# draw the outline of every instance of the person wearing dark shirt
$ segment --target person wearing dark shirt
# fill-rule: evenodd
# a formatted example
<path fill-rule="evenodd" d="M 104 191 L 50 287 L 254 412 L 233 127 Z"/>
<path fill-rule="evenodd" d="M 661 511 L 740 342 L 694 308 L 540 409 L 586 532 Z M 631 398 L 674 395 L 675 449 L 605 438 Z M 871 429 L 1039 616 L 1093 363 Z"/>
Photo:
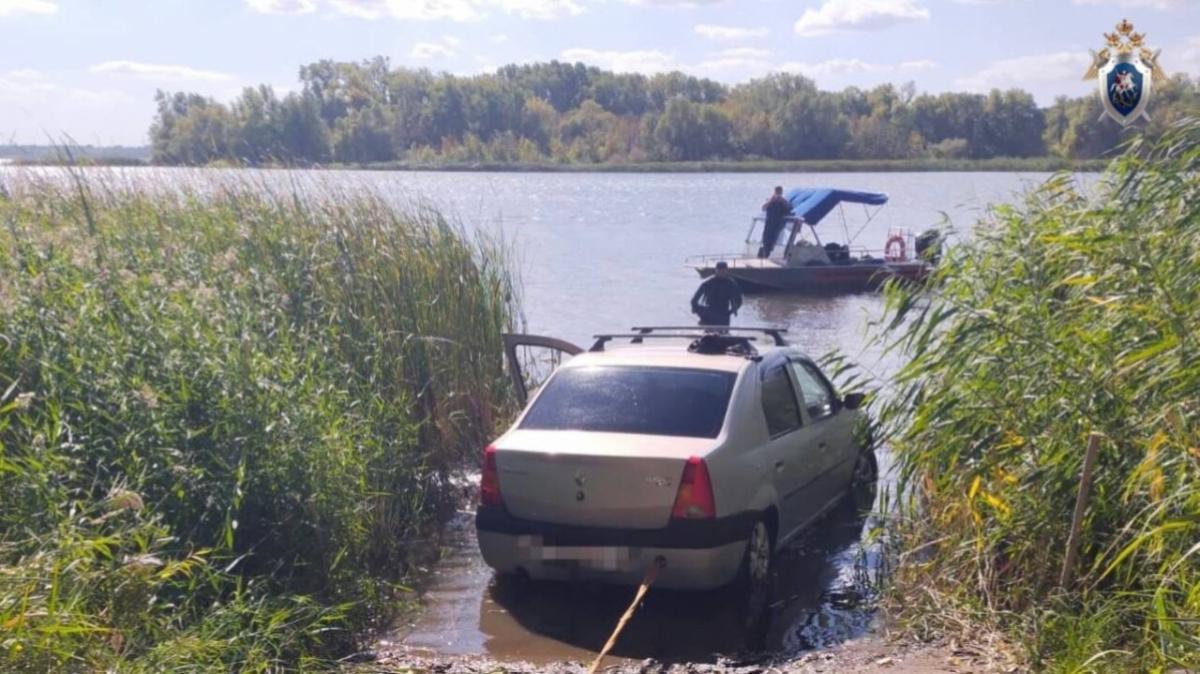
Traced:
<path fill-rule="evenodd" d="M 770 256 L 779 235 L 783 227 L 785 218 L 793 214 L 792 204 L 783 196 L 783 190 L 782 186 L 776 186 L 773 195 L 761 208 L 766 213 L 761 247 L 758 253 L 758 258 L 766 258 Z"/>
<path fill-rule="evenodd" d="M 735 279 L 730 276 L 727 263 L 722 261 L 716 264 L 714 276 L 702 282 L 691 300 L 692 312 L 698 315 L 700 325 L 730 326 L 730 315 L 736 314 L 742 304 L 743 299 L 741 291 Z"/>

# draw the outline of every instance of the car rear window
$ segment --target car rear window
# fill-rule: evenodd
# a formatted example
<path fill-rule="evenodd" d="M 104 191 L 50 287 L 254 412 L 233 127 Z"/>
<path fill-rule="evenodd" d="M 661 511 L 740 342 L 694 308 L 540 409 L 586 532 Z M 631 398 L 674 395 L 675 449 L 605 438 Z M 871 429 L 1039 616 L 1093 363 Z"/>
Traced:
<path fill-rule="evenodd" d="M 521 428 L 540 430 L 570 430 L 713 438 L 720 433 L 736 373 L 694 369 L 617 366 L 569 368 L 558 372 L 549 382 L 521 423 Z"/>

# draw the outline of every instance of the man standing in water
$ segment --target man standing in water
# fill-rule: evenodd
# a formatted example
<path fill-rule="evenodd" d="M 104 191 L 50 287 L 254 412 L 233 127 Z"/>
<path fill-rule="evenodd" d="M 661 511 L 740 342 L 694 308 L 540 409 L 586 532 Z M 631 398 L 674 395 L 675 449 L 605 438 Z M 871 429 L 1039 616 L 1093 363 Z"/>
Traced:
<path fill-rule="evenodd" d="M 702 282 L 691 300 L 692 312 L 700 317 L 699 325 L 729 326 L 731 314 L 736 314 L 743 301 L 742 293 L 736 281 L 730 276 L 727 263 L 722 261 L 716 264 L 714 276 Z"/>
<path fill-rule="evenodd" d="M 768 201 L 764 203 L 762 210 L 766 213 L 762 241 L 758 254 L 758 258 L 769 258 L 784 224 L 784 218 L 793 214 L 792 204 L 783 196 L 783 190 L 782 186 L 776 186 L 773 194 Z"/>

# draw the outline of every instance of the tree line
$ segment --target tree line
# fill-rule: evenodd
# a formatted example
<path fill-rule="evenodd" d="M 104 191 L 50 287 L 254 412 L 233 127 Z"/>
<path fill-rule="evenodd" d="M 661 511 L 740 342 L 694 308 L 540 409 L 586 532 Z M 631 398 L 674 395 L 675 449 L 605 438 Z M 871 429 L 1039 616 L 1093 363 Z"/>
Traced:
<path fill-rule="evenodd" d="M 1123 131 L 1111 121 L 1098 120 L 1101 106 L 1096 95 L 1061 99 L 1042 109 L 1028 92 L 1016 89 L 986 93 L 918 94 L 913 83 L 824 91 L 802 74 L 776 74 L 731 86 L 677 72 L 650 76 L 610 72 L 580 64 L 556 62 L 504 66 L 493 73 L 465 77 L 391 66 L 383 56 L 358 63 L 321 61 L 300 68 L 300 90 L 280 96 L 268 85 L 247 88 L 228 105 L 194 93 L 157 92 L 157 110 L 150 132 L 155 163 L 199 165 L 222 161 L 255 165 L 388 162 L 595 163 L 758 159 L 777 160 L 1037 157 L 1092 158 L 1104 155 L 1122 141 Z M 1181 75 L 1155 85 L 1153 118 L 1145 132 L 1156 136 L 1174 121 L 1200 108 L 1199 83 Z"/>

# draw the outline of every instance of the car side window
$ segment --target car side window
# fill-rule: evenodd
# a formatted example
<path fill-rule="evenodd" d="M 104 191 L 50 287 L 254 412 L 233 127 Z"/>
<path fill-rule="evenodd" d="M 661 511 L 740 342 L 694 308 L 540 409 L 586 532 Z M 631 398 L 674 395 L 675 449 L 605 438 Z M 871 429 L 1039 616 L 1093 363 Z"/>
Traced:
<path fill-rule="evenodd" d="M 767 424 L 769 435 L 775 437 L 799 427 L 802 423 L 794 390 L 784 367 L 780 365 L 772 368 L 765 373 L 762 382 L 762 405 Z"/>
<path fill-rule="evenodd" d="M 830 416 L 836 411 L 835 395 L 825 380 L 811 364 L 800 361 L 792 361 L 790 365 L 800 389 L 806 410 L 810 420 L 818 420 Z"/>

